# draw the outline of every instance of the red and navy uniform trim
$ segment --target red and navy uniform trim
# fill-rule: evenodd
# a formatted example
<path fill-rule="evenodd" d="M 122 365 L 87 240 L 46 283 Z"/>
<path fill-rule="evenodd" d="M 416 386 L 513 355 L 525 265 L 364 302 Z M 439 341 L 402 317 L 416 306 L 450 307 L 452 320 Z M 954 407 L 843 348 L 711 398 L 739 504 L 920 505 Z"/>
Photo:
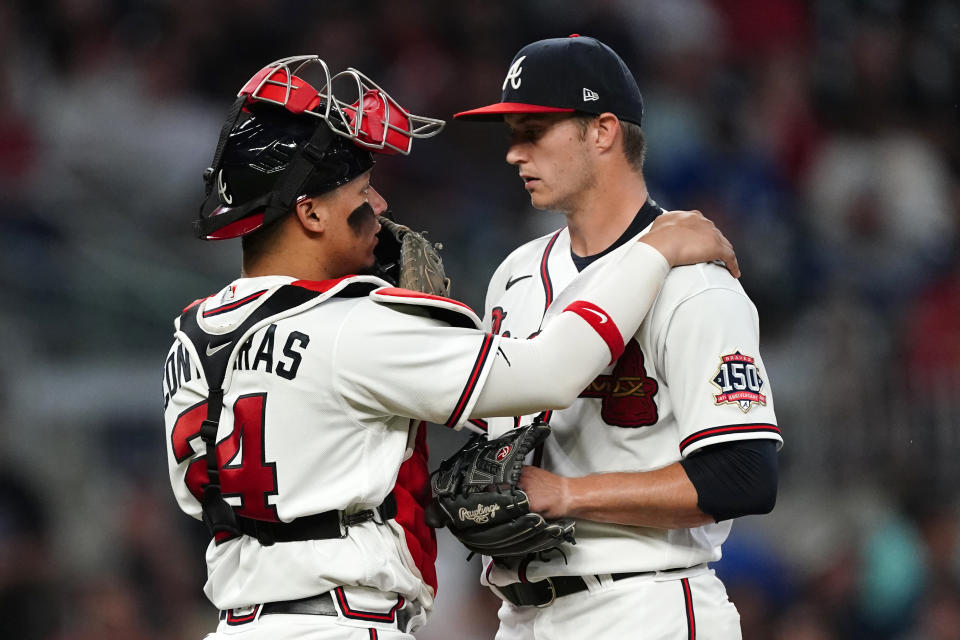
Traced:
<path fill-rule="evenodd" d="M 211 295 L 201 298 L 195 300 L 185 307 L 181 312 L 185 312 L 194 307 L 198 305 L 208 299 L 213 297 L 216 294 L 211 294 Z"/>
<path fill-rule="evenodd" d="M 254 606 L 251 612 L 242 616 L 238 616 L 234 615 L 234 608 L 227 611 L 226 621 L 228 625 L 235 626 L 247 623 L 253 621 L 256 617 L 260 608 L 260 604 Z"/>
<path fill-rule="evenodd" d="M 531 561 L 535 559 L 535 555 L 529 555 L 519 564 L 517 572 L 520 583 L 529 583 L 527 576 L 527 570 L 529 565 Z"/>
<path fill-rule="evenodd" d="M 489 430 L 488 424 L 485 420 L 481 419 L 469 419 L 468 422 L 478 428 L 485 432 Z"/>
<path fill-rule="evenodd" d="M 547 265 L 549 256 L 560 234 L 563 230 L 561 229 L 552 236 L 547 245 L 541 260 L 540 270 L 540 274 L 544 290 L 545 301 L 544 312 L 548 309 L 553 300 L 554 295 L 552 282 Z"/>
<path fill-rule="evenodd" d="M 684 601 L 684 607 L 688 631 L 687 636 L 688 640 L 696 640 L 696 626 L 694 608 L 690 583 L 688 578 L 684 578 L 680 580 L 683 591 Z"/>
<path fill-rule="evenodd" d="M 764 423 L 753 423 L 751 424 L 742 424 L 721 426 L 704 429 L 694 433 L 682 440 L 679 446 L 681 452 L 693 444 L 706 439 L 722 435 L 734 434 L 757 433 L 773 433 L 778 435 L 782 434 L 780 428 L 776 425 Z"/>
<path fill-rule="evenodd" d="M 482 370 L 491 352 L 491 346 L 494 340 L 493 334 L 486 333 L 484 337 L 480 350 L 467 382 L 462 392 L 453 412 L 444 424 L 449 427 L 455 426 L 460 420 L 471 396 L 475 390 Z"/>
<path fill-rule="evenodd" d="M 253 301 L 259 298 L 268 291 L 264 289 L 240 299 L 224 305 L 210 309 L 204 310 L 202 314 L 204 318 L 215 316 L 232 311 Z"/>
<path fill-rule="evenodd" d="M 371 612 L 353 609 L 348 604 L 342 587 L 338 587 L 334 589 L 342 614 L 347 618 L 359 620 L 393 623 L 396 622 L 396 612 L 404 606 L 405 600 L 402 596 L 398 596 L 397 603 L 386 613 Z"/>

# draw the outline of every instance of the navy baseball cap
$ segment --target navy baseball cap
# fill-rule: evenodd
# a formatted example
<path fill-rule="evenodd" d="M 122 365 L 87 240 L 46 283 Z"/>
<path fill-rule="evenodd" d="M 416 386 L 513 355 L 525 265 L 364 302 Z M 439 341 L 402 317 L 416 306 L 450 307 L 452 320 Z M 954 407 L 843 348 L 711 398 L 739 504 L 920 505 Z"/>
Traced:
<path fill-rule="evenodd" d="M 613 113 L 620 119 L 640 125 L 643 113 L 643 100 L 636 81 L 624 62 L 611 48 L 596 39 L 575 34 L 565 38 L 545 39 L 526 45 L 514 56 L 503 84 L 501 102 L 455 114 L 454 118 L 466 120 L 498 120 L 507 114 L 584 112 L 590 114 Z"/>

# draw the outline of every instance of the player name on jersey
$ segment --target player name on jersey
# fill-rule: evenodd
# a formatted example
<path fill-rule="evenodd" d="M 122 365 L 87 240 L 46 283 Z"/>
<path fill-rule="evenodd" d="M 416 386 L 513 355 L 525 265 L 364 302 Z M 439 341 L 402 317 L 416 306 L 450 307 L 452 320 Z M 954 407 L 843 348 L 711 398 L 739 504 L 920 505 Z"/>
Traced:
<path fill-rule="evenodd" d="M 238 371 L 255 370 L 271 373 L 288 380 L 294 380 L 302 362 L 303 354 L 310 341 L 310 335 L 296 330 L 290 331 L 285 337 L 277 338 L 277 324 L 271 324 L 263 331 L 259 331 L 243 343 L 235 358 L 233 368 Z M 170 400 L 185 383 L 200 375 L 198 366 L 190 360 L 182 342 L 175 352 L 171 352 L 165 363 L 164 376 L 164 408 L 168 405 Z M 226 343 L 219 348 L 223 348 L 233 343 Z"/>

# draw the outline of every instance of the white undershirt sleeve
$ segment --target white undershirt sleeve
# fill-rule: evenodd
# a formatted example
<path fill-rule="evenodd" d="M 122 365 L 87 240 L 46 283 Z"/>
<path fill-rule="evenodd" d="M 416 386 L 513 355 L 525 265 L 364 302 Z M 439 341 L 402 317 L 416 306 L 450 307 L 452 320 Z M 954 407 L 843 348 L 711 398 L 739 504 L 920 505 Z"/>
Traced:
<path fill-rule="evenodd" d="M 532 339 L 504 339 L 499 343 L 494 362 L 470 417 L 522 415 L 548 409 L 560 409 L 570 406 L 589 383 L 622 353 L 624 342 L 636 332 L 657 296 L 670 267 L 665 258 L 653 247 L 639 242 L 624 252 L 621 258 L 599 269 L 583 274 L 564 291 L 563 300 L 573 300 Z"/>

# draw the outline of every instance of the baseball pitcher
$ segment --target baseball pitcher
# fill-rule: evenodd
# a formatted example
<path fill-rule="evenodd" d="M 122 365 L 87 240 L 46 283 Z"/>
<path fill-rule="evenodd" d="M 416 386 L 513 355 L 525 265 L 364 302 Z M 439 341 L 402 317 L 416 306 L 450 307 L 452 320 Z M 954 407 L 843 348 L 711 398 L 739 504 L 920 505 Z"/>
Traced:
<path fill-rule="evenodd" d="M 486 554 L 482 581 L 503 599 L 498 640 L 641 637 L 652 640 L 740 638 L 739 615 L 708 563 L 718 560 L 733 518 L 772 510 L 777 487 L 777 452 L 782 442 L 775 415 L 769 375 L 760 356 L 757 312 L 737 280 L 717 264 L 700 264 L 672 270 L 638 331 L 626 336 L 622 354 L 583 388 L 570 408 L 476 422 L 490 432 L 492 450 L 513 431 L 537 424 L 541 442 L 510 484 L 536 514 L 565 526 L 568 538 L 524 549 L 493 545 L 476 530 L 447 518 L 445 523 L 470 548 Z M 568 225 L 518 248 L 497 269 L 487 288 L 484 328 L 499 336 L 525 339 L 547 333 L 592 274 L 607 269 L 662 220 L 663 210 L 650 198 L 642 172 L 645 143 L 641 128 L 644 102 L 631 72 L 613 50 L 593 38 L 576 36 L 537 41 L 519 50 L 508 69 L 499 103 L 460 113 L 456 118 L 504 121 L 511 132 L 506 161 L 515 166 L 535 208 L 563 212 Z M 440 481 L 434 514 L 456 502 Z M 441 481 L 456 464 L 448 460 Z"/>

